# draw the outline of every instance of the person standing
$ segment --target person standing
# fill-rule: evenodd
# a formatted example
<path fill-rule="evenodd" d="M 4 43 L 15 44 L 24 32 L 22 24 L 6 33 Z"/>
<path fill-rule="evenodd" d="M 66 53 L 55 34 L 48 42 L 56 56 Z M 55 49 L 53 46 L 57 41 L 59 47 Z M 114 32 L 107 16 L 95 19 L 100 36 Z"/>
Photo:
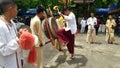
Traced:
<path fill-rule="evenodd" d="M 95 32 L 96 30 L 96 35 L 98 35 L 98 31 L 100 24 L 100 20 L 101 22 L 100 17 L 97 17 L 97 25 L 95 25 L 95 30 L 96 28 Z"/>
<path fill-rule="evenodd" d="M 63 43 L 67 45 L 68 50 L 71 55 L 70 58 L 73 58 L 74 54 L 74 46 L 75 36 L 74 36 L 77 30 L 77 28 L 75 16 L 73 12 L 72 13 L 68 7 L 67 7 L 63 9 L 64 15 L 62 13 L 58 12 L 59 14 L 59 15 L 63 16 L 63 17 L 66 21 L 66 25 L 67 25 L 65 29 L 59 29 L 57 32 L 58 39 Z"/>
<path fill-rule="evenodd" d="M 19 46 L 18 40 L 19 40 L 17 36 L 17 32 L 15 23 L 13 22 L 12 18 L 15 18 L 17 15 L 17 6 L 15 2 L 11 0 L 2 0 L 0 3 L 0 7 L 2 14 L 2 16 L 0 18 L 0 68 L 22 68 L 22 52 Z"/>
<path fill-rule="evenodd" d="M 86 23 L 86 19 L 85 21 L 84 16 L 80 23 L 81 25 L 81 31 L 79 32 L 84 33 L 85 31 Z"/>
<path fill-rule="evenodd" d="M 65 27 L 65 21 L 62 16 L 58 15 L 58 18 L 56 20 L 58 28 L 59 29 L 64 29 Z M 65 45 L 62 43 L 57 39 L 55 39 L 56 44 L 56 48 L 60 51 L 62 51 L 62 47 Z"/>
<path fill-rule="evenodd" d="M 113 15 L 109 15 L 109 18 L 106 22 L 106 40 L 108 43 L 109 44 L 113 44 L 113 41 L 115 41 L 114 35 L 114 31 L 115 29 L 116 23 L 112 16 Z"/>
<path fill-rule="evenodd" d="M 88 28 L 87 37 L 87 41 L 86 39 L 87 43 L 91 43 L 91 44 L 95 43 L 95 38 L 96 34 L 95 27 L 97 24 L 97 19 L 98 18 L 94 17 L 94 13 L 91 13 L 91 17 L 89 17 L 87 21 Z"/>
<path fill-rule="evenodd" d="M 101 16 L 100 19 L 100 26 L 98 30 L 100 32 L 104 33 L 105 31 L 105 20 L 103 16 Z"/>
<path fill-rule="evenodd" d="M 36 68 L 44 68 L 43 65 L 43 50 L 42 46 L 45 45 L 45 35 L 43 30 L 42 25 L 40 18 L 44 18 L 47 19 L 47 16 L 44 8 L 40 6 L 37 7 L 37 12 L 35 16 L 31 19 L 30 23 L 30 27 L 32 32 L 32 34 L 36 35 L 38 38 L 40 43 L 36 45 L 35 45 L 37 52 L 37 57 Z"/>

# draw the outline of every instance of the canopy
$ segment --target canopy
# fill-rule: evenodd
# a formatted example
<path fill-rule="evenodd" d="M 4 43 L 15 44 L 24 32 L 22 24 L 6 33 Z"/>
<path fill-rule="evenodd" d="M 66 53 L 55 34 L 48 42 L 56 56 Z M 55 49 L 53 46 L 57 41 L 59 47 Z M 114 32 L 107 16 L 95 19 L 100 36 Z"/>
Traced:
<path fill-rule="evenodd" d="M 108 8 L 97 8 L 96 10 L 96 14 L 99 15 L 108 14 L 108 13 L 110 9 Z"/>

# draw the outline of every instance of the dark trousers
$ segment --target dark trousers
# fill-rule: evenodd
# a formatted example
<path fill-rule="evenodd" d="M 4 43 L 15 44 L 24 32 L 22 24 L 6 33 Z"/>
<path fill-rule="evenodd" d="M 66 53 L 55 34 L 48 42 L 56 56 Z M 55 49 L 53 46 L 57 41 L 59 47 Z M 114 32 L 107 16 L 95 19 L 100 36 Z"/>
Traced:
<path fill-rule="evenodd" d="M 74 39 L 75 41 L 74 37 L 75 38 L 73 33 L 72 35 L 70 29 L 69 31 L 65 31 L 65 29 L 59 29 L 57 32 L 57 34 L 59 41 L 65 44 L 68 43 L 67 46 L 69 53 L 74 54 Z"/>

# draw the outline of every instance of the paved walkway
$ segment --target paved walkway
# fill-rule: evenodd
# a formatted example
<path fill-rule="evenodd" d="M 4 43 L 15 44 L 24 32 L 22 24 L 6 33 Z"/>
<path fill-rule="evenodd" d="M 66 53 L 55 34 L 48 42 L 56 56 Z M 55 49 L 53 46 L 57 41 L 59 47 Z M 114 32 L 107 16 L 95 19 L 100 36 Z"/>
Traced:
<path fill-rule="evenodd" d="M 71 60 L 70 58 L 69 60 L 69 54 L 66 47 L 62 50 L 64 51 L 59 53 L 52 59 L 51 58 L 51 62 L 50 60 L 49 63 L 45 65 L 45 68 L 120 68 L 120 37 L 116 37 L 116 40 L 114 44 L 107 44 L 105 41 L 105 35 L 101 34 L 100 34 L 95 38 L 97 38 L 96 40 L 96 44 L 89 44 L 85 42 L 86 36 L 86 34 L 79 34 L 76 36 L 75 49 L 75 58 Z"/>

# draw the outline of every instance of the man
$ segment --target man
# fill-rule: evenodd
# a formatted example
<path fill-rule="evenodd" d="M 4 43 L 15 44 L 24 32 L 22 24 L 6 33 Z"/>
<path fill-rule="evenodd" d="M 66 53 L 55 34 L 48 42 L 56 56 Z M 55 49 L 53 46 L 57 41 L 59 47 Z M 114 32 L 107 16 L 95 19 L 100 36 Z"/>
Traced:
<path fill-rule="evenodd" d="M 89 19 L 88 17 L 87 23 L 88 27 L 87 38 L 87 43 L 91 43 L 91 44 L 95 43 L 95 35 L 96 37 L 95 27 L 97 24 L 97 20 L 95 16 L 94 18 L 94 13 L 91 13 L 91 17 Z"/>
<path fill-rule="evenodd" d="M 35 16 L 31 19 L 30 26 L 31 29 L 33 34 L 37 36 L 39 40 L 40 43 L 38 45 L 34 45 L 36 46 L 37 54 L 37 62 L 36 63 L 37 67 L 35 68 L 43 68 L 43 53 L 42 46 L 45 45 L 45 36 L 42 28 L 42 24 L 40 18 L 41 18 L 45 17 L 43 18 L 47 19 L 47 14 L 46 16 L 45 9 L 43 7 L 39 6 L 37 8 L 37 12 Z"/>
<path fill-rule="evenodd" d="M 2 2 L 1 0 L 0 7 L 2 14 L 2 16 L 0 18 L 0 68 L 22 68 L 21 61 L 21 49 L 19 47 L 17 36 L 17 32 L 15 24 L 12 20 L 12 18 L 15 18 L 17 14 L 17 5 L 11 0 L 3 0 Z"/>
<path fill-rule="evenodd" d="M 74 37 L 75 39 L 74 34 L 76 33 L 77 29 L 76 21 L 74 13 L 69 10 L 69 8 L 64 8 L 63 11 L 65 15 L 63 15 L 63 14 L 59 12 L 60 15 L 64 17 L 63 18 L 67 21 L 66 22 L 67 25 L 65 29 L 61 29 L 57 31 L 57 33 L 59 41 L 60 41 L 65 44 L 67 45 L 68 50 L 71 55 L 70 58 L 73 58 L 74 54 L 74 41 L 75 41 Z"/>
<path fill-rule="evenodd" d="M 114 32 L 116 24 L 115 20 L 112 18 L 112 15 L 109 15 L 109 18 L 106 23 L 106 40 L 108 43 L 109 44 L 113 44 L 113 41 L 115 41 L 114 36 Z"/>

